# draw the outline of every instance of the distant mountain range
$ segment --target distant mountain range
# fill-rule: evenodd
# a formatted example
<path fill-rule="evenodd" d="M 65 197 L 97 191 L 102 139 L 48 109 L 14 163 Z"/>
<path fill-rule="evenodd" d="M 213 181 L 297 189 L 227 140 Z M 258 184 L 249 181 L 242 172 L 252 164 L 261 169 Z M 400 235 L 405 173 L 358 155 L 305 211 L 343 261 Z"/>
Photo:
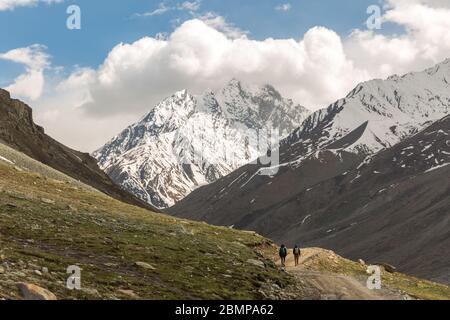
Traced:
<path fill-rule="evenodd" d="M 449 218 L 450 198 L 449 180 L 450 174 L 450 124 L 448 116 L 450 109 L 450 59 L 431 68 L 422 72 L 390 77 L 386 80 L 375 80 L 360 84 L 343 99 L 309 116 L 296 131 L 281 142 L 279 173 L 272 177 L 260 175 L 266 169 L 260 165 L 247 165 L 209 185 L 198 189 L 167 211 L 177 216 L 205 221 L 209 223 L 256 231 L 288 245 L 317 246 L 333 249 L 340 254 L 356 259 L 381 260 L 397 265 L 403 271 L 450 283 L 450 256 L 443 254 L 450 245 L 450 222 Z"/>
<path fill-rule="evenodd" d="M 211 183 L 244 165 L 258 158 L 261 154 L 257 147 L 256 138 L 248 134 L 250 130 L 277 129 L 281 138 L 285 137 L 297 128 L 310 113 L 307 109 L 284 98 L 271 86 L 257 87 L 246 85 L 237 80 L 232 80 L 223 89 L 216 92 L 208 91 L 201 95 L 195 96 L 185 90 L 176 93 L 155 106 L 142 120 L 129 127 L 93 154 L 102 169 L 117 183 L 143 200 L 159 208 L 166 208 L 173 205 L 198 187 Z"/>

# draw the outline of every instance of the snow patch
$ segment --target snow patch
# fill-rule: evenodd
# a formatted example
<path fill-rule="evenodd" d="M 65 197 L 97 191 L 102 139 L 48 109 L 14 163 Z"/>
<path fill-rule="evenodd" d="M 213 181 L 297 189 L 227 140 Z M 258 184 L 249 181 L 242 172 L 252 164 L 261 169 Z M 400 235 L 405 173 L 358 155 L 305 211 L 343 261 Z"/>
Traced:
<path fill-rule="evenodd" d="M 302 220 L 301 225 L 302 225 L 313 215 L 308 215 Z"/>
<path fill-rule="evenodd" d="M 450 163 L 444 163 L 444 164 L 437 166 L 436 166 L 425 171 L 425 173 L 427 173 L 443 168 L 449 165 L 450 165 Z"/>

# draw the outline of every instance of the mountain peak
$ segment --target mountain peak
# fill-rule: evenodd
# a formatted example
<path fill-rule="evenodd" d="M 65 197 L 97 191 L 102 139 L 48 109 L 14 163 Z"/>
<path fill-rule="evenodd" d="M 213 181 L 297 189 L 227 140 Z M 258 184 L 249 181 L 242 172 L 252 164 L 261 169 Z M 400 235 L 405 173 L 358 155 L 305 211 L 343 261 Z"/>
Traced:
<path fill-rule="evenodd" d="M 221 92 L 225 94 L 228 92 L 231 92 L 232 94 L 236 94 L 236 93 L 248 91 L 248 86 L 239 80 L 235 78 L 233 78 L 222 88 Z"/>
<path fill-rule="evenodd" d="M 2 112 L 6 112 L 7 115 L 3 116 L 4 119 L 0 119 L 1 120 L 6 120 L 13 121 L 21 126 L 32 128 L 39 131 L 44 132 L 43 128 L 40 127 L 34 124 L 33 119 L 33 113 L 31 107 L 19 100 L 12 99 L 10 93 L 6 90 L 0 88 L 0 109 L 3 109 Z"/>
<path fill-rule="evenodd" d="M 189 94 L 187 89 L 183 89 L 179 91 L 178 91 L 173 94 L 173 97 L 178 97 L 176 98 L 182 99 L 186 98 L 187 94 L 188 96 Z"/>
<path fill-rule="evenodd" d="M 0 89 L 0 99 L 5 100 L 10 100 L 11 98 L 10 93 L 8 91 L 1 88 Z"/>
<path fill-rule="evenodd" d="M 251 97 L 260 94 L 260 92 L 264 90 L 264 86 L 260 86 L 253 84 L 251 84 L 247 83 L 235 78 L 233 78 L 222 88 L 221 93 L 225 95 L 229 94 L 241 96 L 246 97 Z"/>
<path fill-rule="evenodd" d="M 71 177 L 115 198 L 125 202 L 143 207 L 150 208 L 147 204 L 136 198 L 115 185 L 111 180 L 98 166 L 96 160 L 89 155 L 72 149 L 67 147 L 45 134 L 44 129 L 33 122 L 33 113 L 31 107 L 19 100 L 10 98 L 10 94 L 5 90 L 0 89 L 0 138 L 1 144 L 5 144 L 10 147 Z"/>
<path fill-rule="evenodd" d="M 326 109 L 320 110 L 309 116 L 298 130 L 282 143 L 287 144 L 305 145 L 305 141 L 309 141 L 306 150 L 313 151 L 323 149 L 337 141 L 341 142 L 342 150 L 353 153 L 362 154 L 372 154 L 396 144 L 412 134 L 425 128 L 428 124 L 442 118 L 450 112 L 450 97 L 449 90 L 450 72 L 449 59 L 444 62 L 421 72 L 408 73 L 402 76 L 391 76 L 385 80 L 377 79 L 358 84 L 346 97 L 335 102 Z M 305 158 L 304 152 L 297 154 L 297 163 L 301 163 Z M 314 134 L 314 140 L 309 139 Z"/>
<path fill-rule="evenodd" d="M 441 65 L 450 65 L 450 58 L 446 58 L 445 60 L 438 64 Z"/>
<path fill-rule="evenodd" d="M 129 127 L 102 148 L 94 153 L 100 165 L 115 181 L 126 189 L 158 207 L 163 208 L 172 205 L 198 187 L 212 182 L 259 157 L 259 149 L 244 142 L 250 131 L 268 126 L 279 129 L 281 135 L 286 136 L 300 125 L 309 112 L 305 109 L 294 106 L 291 100 L 285 99 L 271 86 L 262 87 L 250 86 L 234 78 L 227 83 L 222 90 L 214 92 L 209 90 L 200 95 L 191 95 L 185 90 L 180 91 L 159 103 L 143 120 Z M 179 160 L 192 155 L 202 155 L 187 165 Z"/>
<path fill-rule="evenodd" d="M 226 87 L 229 86 L 237 86 L 241 85 L 241 81 L 236 78 L 232 78 L 227 84 Z"/>

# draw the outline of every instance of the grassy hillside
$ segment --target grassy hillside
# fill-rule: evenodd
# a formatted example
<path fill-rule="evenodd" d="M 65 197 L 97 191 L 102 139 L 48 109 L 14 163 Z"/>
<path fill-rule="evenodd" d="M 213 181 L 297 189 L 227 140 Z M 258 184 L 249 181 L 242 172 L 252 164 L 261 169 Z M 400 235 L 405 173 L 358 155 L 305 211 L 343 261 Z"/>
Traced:
<path fill-rule="evenodd" d="M 60 299 L 258 299 L 262 298 L 279 299 L 313 299 L 326 294 L 303 274 L 280 272 L 273 259 L 276 249 L 269 240 L 250 232 L 245 232 L 188 221 L 150 212 L 115 200 L 26 156 L 0 144 L 0 299 L 21 299 L 17 284 L 23 282 L 37 285 L 54 293 Z M 397 297 L 407 296 L 420 299 L 445 299 L 450 297 L 450 288 L 398 274 L 384 274 L 383 279 L 384 286 Z M 331 252 L 317 249 L 320 255 L 311 254 L 302 265 L 305 270 L 321 274 L 331 273 L 350 276 L 363 282 L 367 277 L 364 266 L 337 256 Z M 70 264 L 82 267 L 82 291 L 71 291 L 66 288 L 67 268 Z"/>
<path fill-rule="evenodd" d="M 253 299 L 278 293 L 263 290 L 278 290 L 289 282 L 289 276 L 278 271 L 274 264 L 257 253 L 255 248 L 266 245 L 268 240 L 254 234 L 185 221 L 154 213 L 122 203 L 74 182 L 54 180 L 40 174 L 23 171 L 0 160 L 0 298 L 19 298 L 17 282 L 26 282 L 35 284 L 54 292 L 58 298 L 79 299 L 132 299 Z M 82 269 L 82 291 L 70 291 L 66 289 L 66 270 L 69 265 L 79 265 Z M 143 262 L 149 265 L 139 266 L 136 262 Z"/>

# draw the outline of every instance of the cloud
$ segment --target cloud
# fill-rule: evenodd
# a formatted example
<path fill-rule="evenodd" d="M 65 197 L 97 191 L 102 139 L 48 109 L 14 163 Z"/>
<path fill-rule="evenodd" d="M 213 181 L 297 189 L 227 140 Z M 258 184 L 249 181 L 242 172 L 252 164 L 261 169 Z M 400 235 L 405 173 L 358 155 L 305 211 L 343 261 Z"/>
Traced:
<path fill-rule="evenodd" d="M 40 3 L 50 4 L 63 2 L 65 0 L 0 0 L 0 11 L 13 10 L 18 7 L 29 7 L 38 5 Z"/>
<path fill-rule="evenodd" d="M 76 148 L 91 151 L 108 140 L 127 125 L 149 111 L 162 99 L 181 89 L 187 89 L 193 93 L 200 93 L 208 89 L 217 90 L 233 77 L 252 84 L 271 84 L 283 94 L 312 109 L 322 108 L 344 96 L 360 82 L 423 69 L 443 60 L 450 55 L 450 6 L 447 1 L 429 0 L 387 0 L 383 17 L 383 21 L 400 25 L 406 30 L 400 34 L 386 35 L 358 28 L 344 38 L 328 28 L 318 26 L 311 29 L 298 39 L 277 39 L 253 40 L 247 33 L 228 23 L 223 17 L 210 13 L 185 22 L 177 27 L 171 34 L 143 38 L 133 43 L 121 43 L 114 47 L 99 68 L 79 69 L 56 85 L 52 92 L 48 92 L 37 101 L 39 121 L 56 137 Z M 41 70 L 39 61 L 48 62 L 48 59 L 29 59 L 30 55 L 17 53 L 13 55 L 17 61 L 27 62 L 30 70 Z"/>
<path fill-rule="evenodd" d="M 94 70 L 87 68 L 78 68 L 66 79 L 54 80 L 54 85 L 50 86 L 51 90 L 43 95 L 40 99 L 33 103 L 35 117 L 35 121 L 40 124 L 44 125 L 46 132 L 65 144 L 82 151 L 92 151 L 102 145 L 109 139 L 114 136 L 121 130 L 137 119 L 136 114 L 118 114 L 103 118 L 89 117 L 80 106 L 84 103 L 91 100 L 89 85 L 96 75 Z"/>
<path fill-rule="evenodd" d="M 201 0 L 196 0 L 192 1 L 185 1 L 178 6 L 179 9 L 184 10 L 192 11 L 196 11 L 200 8 L 201 4 Z"/>
<path fill-rule="evenodd" d="M 152 11 L 148 12 L 135 14 L 135 16 L 145 17 L 149 17 L 159 15 L 161 15 L 171 10 L 172 9 L 165 4 L 163 2 L 159 4 L 158 8 Z"/>
<path fill-rule="evenodd" d="M 383 78 L 395 73 L 403 73 L 428 67 L 444 59 L 450 52 L 450 41 L 446 41 L 450 33 L 448 8 L 433 6 L 422 1 L 412 1 L 390 0 L 383 19 L 402 26 L 407 30 L 401 35 L 382 35 L 369 30 L 354 30 L 349 37 L 342 37 L 326 27 L 313 27 L 300 39 L 266 39 L 261 41 L 250 39 L 246 33 L 227 23 L 223 17 L 210 13 L 185 22 L 166 38 L 145 37 L 131 44 L 120 44 L 111 51 L 101 67 L 96 70 L 96 76 L 90 87 L 92 101 L 82 107 L 91 115 L 101 117 L 121 113 L 144 113 L 160 100 L 176 91 L 185 88 L 194 93 L 200 93 L 208 88 L 218 89 L 233 77 L 243 81 L 258 84 L 271 83 L 285 95 L 312 109 L 321 108 L 348 93 L 357 83 L 374 78 Z"/>
<path fill-rule="evenodd" d="M 192 13 L 190 14 L 193 14 L 200 8 L 202 0 L 194 0 L 192 1 L 185 1 L 181 3 L 179 3 L 175 5 L 169 5 L 167 1 L 161 2 L 158 6 L 158 8 L 152 11 L 143 13 L 138 13 L 133 16 L 140 17 L 150 17 L 164 14 L 167 12 L 175 10 L 184 11 L 188 11 Z"/>
<path fill-rule="evenodd" d="M 364 68 L 371 76 L 382 77 L 394 73 L 403 73 L 413 70 L 419 70 L 425 68 L 450 56 L 450 5 L 449 1 L 429 0 L 389 0 L 387 10 L 383 18 L 384 22 L 389 22 L 403 26 L 406 30 L 406 34 L 391 36 L 386 36 L 366 30 L 355 30 L 346 41 L 345 45 L 347 49 L 349 59 L 353 60 L 358 68 Z"/>
<path fill-rule="evenodd" d="M 281 4 L 275 7 L 275 10 L 279 11 L 286 12 L 291 10 L 292 6 L 290 3 L 284 3 L 286 4 Z"/>
<path fill-rule="evenodd" d="M 0 59 L 24 65 L 25 67 L 25 72 L 17 77 L 12 84 L 5 88 L 7 90 L 16 96 L 29 99 L 33 101 L 38 99 L 42 94 L 45 82 L 44 75 L 44 70 L 49 67 L 50 63 L 49 62 L 50 57 L 45 53 L 46 47 L 41 45 L 36 44 L 28 47 L 15 49 L 4 53 L 0 53 Z"/>
<path fill-rule="evenodd" d="M 225 34 L 228 38 L 235 39 L 244 38 L 250 33 L 247 31 L 245 31 L 226 21 L 225 18 L 213 12 L 207 12 L 202 15 L 196 15 L 196 19 L 203 21 L 206 25 Z"/>

